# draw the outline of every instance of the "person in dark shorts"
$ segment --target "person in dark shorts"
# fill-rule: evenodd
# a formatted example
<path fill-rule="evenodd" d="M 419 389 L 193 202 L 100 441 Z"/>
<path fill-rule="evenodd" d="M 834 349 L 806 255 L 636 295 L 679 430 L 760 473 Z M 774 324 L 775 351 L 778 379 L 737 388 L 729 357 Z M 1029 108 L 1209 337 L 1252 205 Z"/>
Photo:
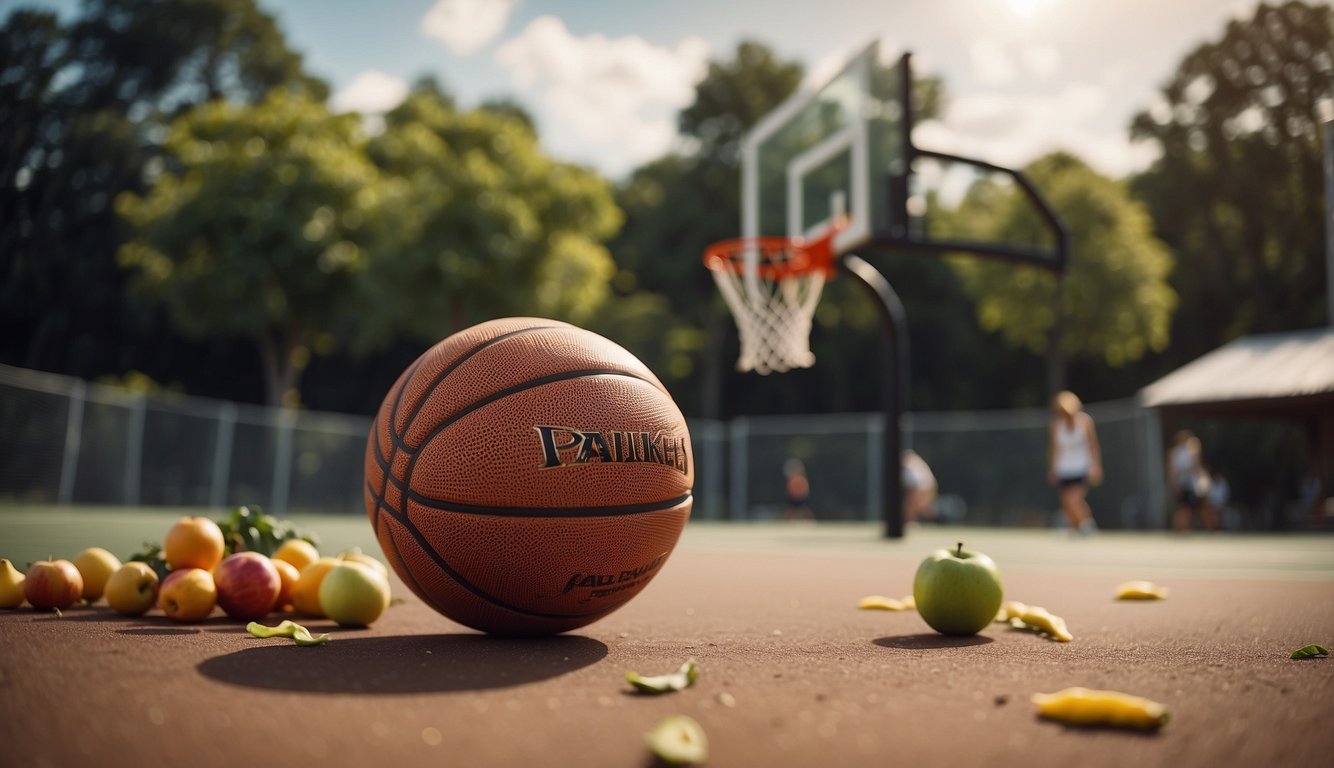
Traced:
<path fill-rule="evenodd" d="M 1204 465 L 1201 440 L 1189 430 L 1181 430 L 1176 435 L 1167 459 L 1168 479 L 1176 500 L 1176 506 L 1172 521 L 1173 529 L 1179 533 L 1191 530 L 1194 517 L 1199 516 L 1207 529 L 1214 530 L 1218 529 L 1217 514 L 1208 501 L 1211 479 Z"/>
<path fill-rule="evenodd" d="M 1085 535 L 1095 532 L 1097 527 L 1086 499 L 1088 488 L 1102 481 L 1102 466 L 1100 448 L 1093 420 L 1083 409 L 1081 400 L 1073 392 L 1063 391 L 1053 397 L 1049 430 L 1049 448 L 1048 481 L 1059 489 L 1061 508 L 1072 532 Z"/>

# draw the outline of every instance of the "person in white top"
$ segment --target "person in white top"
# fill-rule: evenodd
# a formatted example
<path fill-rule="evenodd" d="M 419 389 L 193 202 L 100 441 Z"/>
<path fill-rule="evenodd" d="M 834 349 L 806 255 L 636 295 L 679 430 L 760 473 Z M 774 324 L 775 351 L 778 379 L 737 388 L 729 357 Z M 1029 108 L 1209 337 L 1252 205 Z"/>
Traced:
<path fill-rule="evenodd" d="M 1174 444 L 1167 457 L 1167 471 L 1170 484 L 1176 499 L 1176 507 L 1173 518 L 1173 529 L 1179 533 L 1191 530 L 1194 514 L 1199 513 L 1206 529 L 1215 530 L 1219 529 L 1217 509 L 1209 502 L 1211 479 L 1203 464 L 1201 440 L 1189 430 L 1181 430 L 1175 435 Z"/>
<path fill-rule="evenodd" d="M 1093 420 L 1083 409 L 1081 400 L 1073 392 L 1063 391 L 1053 397 L 1051 408 L 1052 417 L 1049 428 L 1049 449 L 1048 482 L 1059 488 L 1061 507 L 1072 531 L 1088 535 L 1096 530 L 1093 514 L 1086 500 L 1088 488 L 1101 482 L 1103 475 L 1100 448 Z"/>

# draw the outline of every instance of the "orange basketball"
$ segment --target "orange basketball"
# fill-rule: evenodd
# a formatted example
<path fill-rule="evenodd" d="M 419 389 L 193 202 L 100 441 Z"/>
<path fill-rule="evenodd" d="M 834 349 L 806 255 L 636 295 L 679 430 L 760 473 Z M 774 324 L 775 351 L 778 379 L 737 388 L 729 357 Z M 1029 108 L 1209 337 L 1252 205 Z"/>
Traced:
<path fill-rule="evenodd" d="M 625 604 L 649 583 L 670 555 L 691 512 L 694 469 L 686 420 L 658 379 L 637 357 L 604 337 L 562 322 L 533 318 L 510 318 L 483 323 L 446 338 L 427 351 L 400 376 L 378 411 L 367 443 L 364 492 L 367 511 L 385 555 L 400 578 L 422 600 L 452 620 L 485 632 L 527 635 L 552 634 L 587 625 Z"/>

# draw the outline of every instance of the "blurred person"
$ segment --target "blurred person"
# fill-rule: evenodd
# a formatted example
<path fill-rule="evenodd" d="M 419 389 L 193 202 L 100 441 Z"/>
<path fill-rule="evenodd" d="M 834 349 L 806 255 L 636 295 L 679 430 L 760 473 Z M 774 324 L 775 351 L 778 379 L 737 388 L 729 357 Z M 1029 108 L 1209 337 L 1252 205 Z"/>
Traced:
<path fill-rule="evenodd" d="M 813 520 L 814 516 L 808 505 L 810 485 L 803 462 L 795 458 L 790 458 L 784 464 L 783 470 L 785 478 L 784 483 L 786 504 L 784 516 L 786 520 Z"/>
<path fill-rule="evenodd" d="M 1103 474 L 1100 448 L 1093 419 L 1083 410 L 1082 401 L 1071 391 L 1061 391 L 1054 396 L 1051 403 L 1051 419 L 1049 429 L 1049 450 L 1048 483 L 1058 487 L 1061 507 L 1071 532 L 1086 535 L 1094 533 L 1098 528 L 1086 499 L 1088 488 L 1100 484 Z"/>
<path fill-rule="evenodd" d="M 1233 529 L 1237 528 L 1236 510 L 1229 506 L 1230 498 L 1230 485 L 1224 475 L 1220 472 L 1211 470 L 1206 464 L 1204 469 L 1209 477 L 1209 487 L 1204 502 L 1204 518 L 1206 526 L 1212 530 Z"/>
<path fill-rule="evenodd" d="M 937 516 L 934 504 L 938 490 L 938 483 L 929 466 L 921 456 L 909 448 L 902 453 L 903 514 L 905 524 L 911 524 L 922 520 L 935 521 Z"/>
<path fill-rule="evenodd" d="M 1178 532 L 1185 532 L 1191 529 L 1194 517 L 1199 514 L 1206 526 L 1212 529 L 1205 511 L 1210 485 L 1210 478 L 1204 467 L 1201 440 L 1189 430 L 1180 430 L 1176 434 L 1167 459 L 1167 471 L 1169 484 L 1175 494 L 1176 504 L 1173 520 L 1173 529 Z"/>

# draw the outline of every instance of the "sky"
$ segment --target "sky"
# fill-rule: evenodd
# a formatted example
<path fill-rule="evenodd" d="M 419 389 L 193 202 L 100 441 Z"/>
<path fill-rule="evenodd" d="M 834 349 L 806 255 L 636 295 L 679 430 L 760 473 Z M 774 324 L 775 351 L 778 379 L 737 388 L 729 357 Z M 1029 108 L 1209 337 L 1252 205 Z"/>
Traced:
<path fill-rule="evenodd" d="M 679 146 L 675 115 L 692 101 L 694 87 L 712 60 L 730 60 L 741 40 L 764 42 L 782 58 L 802 62 L 813 84 L 835 71 L 850 54 L 878 37 L 885 51 L 912 51 L 916 73 L 942 77 L 949 100 L 942 119 L 916 127 L 916 145 L 1016 167 L 1055 149 L 1071 151 L 1108 176 L 1122 176 L 1146 167 L 1154 158 L 1151 147 L 1130 144 L 1127 129 L 1134 114 L 1151 106 L 1183 57 L 1199 45 L 1220 39 L 1229 20 L 1252 17 L 1257 0 L 696 0 L 378 0 L 259 0 L 315 74 L 330 82 L 334 107 L 376 114 L 394 106 L 419 76 L 433 74 L 466 108 L 496 97 L 517 100 L 535 116 L 545 150 L 559 159 L 592 166 L 613 180 Z M 71 12 L 77 0 L 37 0 L 31 3 Z"/>

